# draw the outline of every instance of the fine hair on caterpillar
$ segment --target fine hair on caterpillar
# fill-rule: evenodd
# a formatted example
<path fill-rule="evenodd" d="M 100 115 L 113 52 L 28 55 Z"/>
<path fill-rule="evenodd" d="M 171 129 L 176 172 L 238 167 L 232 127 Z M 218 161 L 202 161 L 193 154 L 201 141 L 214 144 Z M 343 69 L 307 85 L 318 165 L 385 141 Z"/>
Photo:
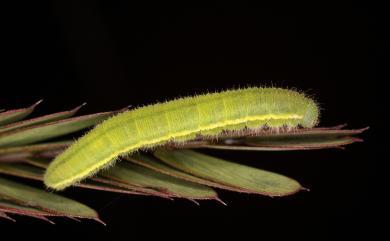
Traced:
<path fill-rule="evenodd" d="M 311 128 L 318 124 L 319 109 L 315 101 L 299 92 L 287 89 L 250 87 L 242 89 L 236 89 L 177 99 L 163 103 L 159 103 L 138 108 L 123 112 L 104 121 L 74 143 L 54 160 L 49 166 L 44 177 L 44 181 L 47 187 L 57 190 L 63 189 L 90 176 L 111 163 L 120 156 L 134 152 L 138 150 L 151 148 L 173 142 L 179 143 L 193 140 L 202 136 L 213 138 L 225 133 L 260 131 L 265 128 L 275 131 L 289 130 L 301 126 L 305 128 Z"/>

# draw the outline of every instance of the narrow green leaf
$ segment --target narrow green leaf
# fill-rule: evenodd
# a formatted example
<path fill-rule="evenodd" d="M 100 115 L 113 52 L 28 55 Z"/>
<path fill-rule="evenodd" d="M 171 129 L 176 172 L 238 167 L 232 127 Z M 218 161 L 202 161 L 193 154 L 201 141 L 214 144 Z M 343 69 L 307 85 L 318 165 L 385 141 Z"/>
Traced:
<path fill-rule="evenodd" d="M 7 164 L 9 163 L 0 163 L 0 173 L 34 180 L 43 181 L 44 169 L 35 167 L 36 166 L 31 166 L 21 163 Z M 98 190 L 103 191 L 121 193 L 126 194 L 143 195 L 147 195 L 149 194 L 134 191 L 118 186 L 116 182 L 97 182 L 92 180 L 88 180 L 88 181 L 81 183 L 74 184 L 75 186 L 83 188 Z M 34 161 L 39 160 L 38 158 Z M 39 163 L 38 161 L 34 163 Z"/>
<path fill-rule="evenodd" d="M 314 149 L 335 148 L 361 141 L 361 139 L 349 136 L 362 133 L 369 128 L 365 128 L 354 130 L 345 130 L 334 128 L 314 128 L 312 129 L 305 129 L 301 131 L 284 132 L 273 135 L 268 134 L 266 135 L 244 138 L 242 142 L 245 145 L 262 148 L 264 150 L 303 150 Z"/>
<path fill-rule="evenodd" d="M 163 198 L 172 199 L 166 194 L 152 189 L 131 185 L 108 178 L 107 178 L 100 175 L 93 177 L 88 180 L 84 181 L 85 182 L 75 184 L 75 186 L 93 189 L 101 190 L 105 187 L 110 187 L 114 190 L 111 191 L 139 195 L 155 196 Z M 28 164 L 42 169 L 46 169 L 50 162 L 50 160 L 41 158 L 28 158 L 23 161 Z M 43 181 L 43 175 L 41 179 Z"/>
<path fill-rule="evenodd" d="M 35 118 L 22 121 L 18 122 L 14 122 L 14 123 L 3 126 L 0 127 L 0 133 L 1 133 L 19 128 L 36 125 L 59 120 L 71 117 L 72 116 L 83 106 L 86 104 L 83 104 L 71 110 L 67 111 L 60 112 Z"/>
<path fill-rule="evenodd" d="M 110 191 L 131 194 L 140 195 L 157 196 L 162 198 L 166 198 L 170 199 L 169 195 L 150 189 L 131 185 L 124 183 L 108 178 L 100 176 L 96 176 L 89 179 L 81 183 L 76 183 L 75 186 L 105 191 L 104 188 L 111 188 Z M 38 168 L 43 169 L 41 173 L 42 175 L 39 179 L 43 181 L 43 176 L 42 172 L 47 168 L 51 160 L 46 159 L 42 158 L 27 158 L 23 161 L 28 164 Z M 15 163 L 11 165 L 16 165 Z"/>
<path fill-rule="evenodd" d="M 30 179 L 42 181 L 43 177 L 43 171 L 42 169 L 26 165 L 27 164 L 19 163 L 12 164 L 6 163 L 0 163 L 0 173 L 8 175 L 16 176 Z"/>
<path fill-rule="evenodd" d="M 163 150 L 158 150 L 154 152 L 155 156 L 169 165 L 180 170 L 208 180 L 244 190 L 248 193 L 255 193 L 270 196 L 283 196 L 293 194 L 297 192 L 302 188 L 298 182 L 292 179 L 279 174 L 235 163 L 230 162 L 203 154 L 188 150 L 167 151 Z"/>
<path fill-rule="evenodd" d="M 11 147 L 0 148 L 0 162 L 11 162 L 22 161 L 27 158 L 36 157 L 52 157 L 57 155 L 60 153 L 68 146 L 73 142 L 71 141 L 62 141 L 64 142 L 59 142 L 47 143 L 32 145 L 23 146 Z"/>
<path fill-rule="evenodd" d="M 89 180 L 82 183 L 79 183 L 75 185 L 75 186 L 83 188 L 92 189 L 102 191 L 119 193 L 133 195 L 151 196 L 153 195 L 145 192 L 142 192 L 142 190 L 138 190 L 135 188 L 130 188 L 126 185 L 121 185 L 121 184 L 117 182 L 109 181 L 109 180 L 104 182 L 100 181 Z"/>
<path fill-rule="evenodd" d="M 55 223 L 51 221 L 45 216 L 61 216 L 59 215 L 51 214 L 51 213 L 40 210 L 35 208 L 22 206 L 2 200 L 0 200 L 0 211 L 7 213 L 20 215 L 27 216 L 43 220 L 52 224 L 54 224 Z M 10 220 L 14 221 L 16 220 L 12 219 Z"/>
<path fill-rule="evenodd" d="M 152 156 L 148 156 L 139 153 L 133 156 L 125 157 L 125 160 L 129 161 L 153 170 L 154 171 L 167 175 L 187 181 L 197 183 L 203 185 L 232 191 L 237 192 L 245 192 L 245 190 L 240 189 L 207 180 L 200 178 L 178 170 L 171 167 L 163 163 L 158 159 Z"/>
<path fill-rule="evenodd" d="M 167 199 L 171 199 L 171 196 L 165 193 L 152 189 L 144 187 L 137 186 L 115 180 L 111 176 L 107 175 L 106 176 L 98 175 L 87 180 L 81 183 L 76 183 L 75 186 L 93 189 L 101 190 L 105 187 L 111 187 L 113 192 L 120 192 L 130 194 L 140 195 L 155 196 Z M 45 170 L 48 166 L 51 160 L 40 158 L 25 158 L 24 162 L 35 167 Z M 43 180 L 43 176 L 42 176 L 40 180 Z M 16 164 L 11 164 L 14 165 Z"/>
<path fill-rule="evenodd" d="M 216 140 L 198 140 L 192 141 L 179 145 L 174 145 L 170 144 L 165 148 L 176 149 L 201 148 L 215 149 L 234 150 L 261 151 L 280 151 L 305 150 L 331 148 L 341 148 L 342 146 L 361 141 L 362 140 L 351 136 L 359 134 L 368 129 L 367 128 L 352 130 L 342 130 L 342 126 L 335 126 L 337 127 L 302 129 L 286 130 L 282 129 L 277 132 L 268 130 L 256 132 L 251 131 L 253 135 L 245 132 L 237 134 L 238 133 L 228 133 L 223 135 Z"/>
<path fill-rule="evenodd" d="M 11 147 L 0 148 L 0 155 L 3 155 L 13 153 L 19 153 L 23 152 L 30 153 L 36 153 L 45 151 L 56 150 L 60 150 L 64 149 L 70 145 L 73 141 L 58 141 L 60 142 L 55 142 L 45 143 L 30 145 L 21 146 Z"/>
<path fill-rule="evenodd" d="M 3 125 L 11 123 L 23 119 L 33 112 L 34 108 L 40 103 L 42 102 L 42 99 L 31 106 L 27 108 L 12 110 L 0 113 L 0 126 Z"/>
<path fill-rule="evenodd" d="M 70 199 L 29 186 L 15 182 L 2 178 L 0 178 L 0 197 L 5 200 L 11 201 L 21 205 L 25 205 L 30 207 L 34 207 L 50 213 L 59 215 L 64 216 L 85 218 L 94 219 L 99 221 L 97 213 L 92 209 L 83 204 Z"/>
<path fill-rule="evenodd" d="M 113 177 L 104 172 L 99 175 L 91 178 L 85 182 L 79 183 L 74 185 L 76 186 L 95 189 L 101 188 L 101 186 L 107 185 L 111 187 L 115 187 L 121 190 L 126 190 L 130 194 L 142 195 L 155 196 L 167 199 L 171 199 L 172 195 L 167 194 L 167 193 L 156 190 L 152 188 L 138 186 L 123 182 L 117 180 Z M 27 158 L 23 161 L 28 164 L 42 169 L 46 169 L 51 161 L 47 159 L 37 158 Z M 95 184 L 91 187 L 85 185 L 89 184 Z M 6 164 L 9 165 L 18 165 L 16 164 Z M 43 178 L 39 180 L 43 180 Z M 1 173 L 1 168 L 0 171 Z"/>
<path fill-rule="evenodd" d="M 104 112 L 106 113 L 101 113 L 70 118 L 68 119 L 37 125 L 35 126 L 22 128 L 0 134 L 0 147 L 7 147 L 19 145 L 24 145 L 36 142 L 45 140 L 78 131 L 85 128 L 92 126 L 102 121 L 107 118 L 115 112 Z"/>
<path fill-rule="evenodd" d="M 134 192 L 141 195 L 154 196 L 166 199 L 168 199 L 172 200 L 172 196 L 167 194 L 167 193 L 156 190 L 152 188 L 146 187 L 137 186 L 130 183 L 126 183 L 120 180 L 115 178 L 108 175 L 100 174 L 105 176 L 101 176 L 90 178 L 95 182 L 96 182 L 110 185 L 123 188 L 124 189 Z"/>
<path fill-rule="evenodd" d="M 268 141 L 252 139 L 248 139 L 243 141 L 239 144 L 233 144 L 235 145 L 227 144 L 204 144 L 200 146 L 192 146 L 192 148 L 201 148 L 214 149 L 231 150 L 254 151 L 284 151 L 307 150 L 311 150 L 331 148 L 341 148 L 346 145 L 361 141 L 361 139 L 355 138 L 346 138 L 348 137 L 340 139 L 322 139 L 316 140 L 308 138 L 308 140 L 296 140 L 274 141 Z"/>
<path fill-rule="evenodd" d="M 37 167 L 45 170 L 48 166 L 51 161 L 52 160 L 50 160 L 43 158 L 26 158 L 25 160 L 24 158 L 24 163 L 26 163 L 35 167 Z"/>
<path fill-rule="evenodd" d="M 244 143 L 249 146 L 262 147 L 269 150 L 304 150 L 317 149 L 332 148 L 336 148 L 356 142 L 362 141 L 357 138 L 346 137 L 342 138 L 320 138 L 322 137 L 317 138 L 308 136 L 307 138 L 302 137 L 296 138 L 267 138 L 269 139 L 261 138 L 247 138 Z"/>
<path fill-rule="evenodd" d="M 100 176 L 95 176 L 81 183 L 76 183 L 75 186 L 93 189 L 102 190 L 106 187 L 111 187 L 113 192 L 120 192 L 130 194 L 140 195 L 157 196 L 162 198 L 166 198 L 171 199 L 169 196 L 161 192 L 151 189 L 131 185 L 108 178 Z M 50 160 L 42 158 L 28 158 L 23 161 L 28 164 L 45 170 L 49 166 Z M 42 176 L 40 180 L 43 180 L 43 174 Z"/>
<path fill-rule="evenodd" d="M 305 139 L 310 138 L 317 139 L 333 139 L 337 138 L 348 137 L 354 135 L 360 134 L 368 129 L 368 127 L 364 128 L 347 130 L 342 129 L 326 128 L 299 129 L 291 131 L 281 132 L 278 133 L 272 132 L 265 133 L 261 135 L 250 137 L 246 137 L 248 138 L 263 139 L 268 140 L 269 138 L 284 139 L 289 139 L 287 138 L 296 139 Z"/>
<path fill-rule="evenodd" d="M 167 194 L 173 197 L 185 198 L 193 200 L 194 199 L 217 199 L 217 195 L 216 192 L 208 187 L 185 181 L 167 175 L 161 174 L 141 166 L 126 162 L 122 162 L 106 171 L 102 173 L 105 177 L 112 178 L 118 181 L 132 185 L 142 187 L 151 188 L 156 190 Z"/>
<path fill-rule="evenodd" d="M 63 215 L 61 215 L 53 214 L 36 208 L 23 206 L 17 204 L 2 200 L 0 200 L 0 211 L 7 213 L 19 215 L 27 216 L 43 220 L 52 224 L 54 224 L 54 222 L 53 222 L 46 217 L 61 216 Z M 10 220 L 14 221 L 16 220 L 12 219 Z"/>
<path fill-rule="evenodd" d="M 295 129 L 288 128 L 268 129 L 270 128 L 260 129 L 245 129 L 238 132 L 225 132 L 218 136 L 219 140 L 235 138 L 248 137 L 257 137 L 264 138 L 276 136 L 283 137 L 289 137 L 293 136 L 297 137 L 301 136 L 305 137 L 310 136 L 317 136 L 321 138 L 326 137 L 342 137 L 356 135 L 361 133 L 369 129 L 369 127 L 358 129 L 342 129 L 346 125 L 338 125 L 340 126 L 328 127 L 304 128 L 293 128 Z"/>

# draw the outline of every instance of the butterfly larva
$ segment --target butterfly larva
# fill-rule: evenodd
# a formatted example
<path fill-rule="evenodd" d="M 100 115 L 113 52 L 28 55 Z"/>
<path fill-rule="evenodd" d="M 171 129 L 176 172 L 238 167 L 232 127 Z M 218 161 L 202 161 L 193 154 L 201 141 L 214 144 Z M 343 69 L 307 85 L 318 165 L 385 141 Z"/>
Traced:
<path fill-rule="evenodd" d="M 112 162 L 119 156 L 133 152 L 141 148 L 151 147 L 173 141 L 187 141 L 193 139 L 198 135 L 217 135 L 224 130 L 240 130 L 244 128 L 258 128 L 266 125 L 270 127 L 295 127 L 299 125 L 305 127 L 314 127 L 318 121 L 319 110 L 315 102 L 303 94 L 291 90 L 276 88 L 245 88 L 178 99 L 168 102 L 155 104 L 121 113 L 103 122 L 77 141 L 55 159 L 48 168 L 44 177 L 45 184 L 52 189 L 61 190 L 91 175 Z"/>

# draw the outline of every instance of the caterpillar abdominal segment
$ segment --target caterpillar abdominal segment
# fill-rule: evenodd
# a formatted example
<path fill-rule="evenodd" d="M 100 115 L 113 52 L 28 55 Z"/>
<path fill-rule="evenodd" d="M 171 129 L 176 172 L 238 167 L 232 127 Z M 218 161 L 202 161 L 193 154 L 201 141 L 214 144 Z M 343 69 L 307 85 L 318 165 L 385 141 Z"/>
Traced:
<path fill-rule="evenodd" d="M 200 136 L 214 137 L 226 131 L 238 131 L 246 129 L 255 129 L 266 126 L 270 128 L 294 128 L 299 126 L 311 128 L 318 123 L 319 110 L 315 102 L 303 94 L 291 90 L 276 88 L 247 88 L 183 98 L 163 103 L 155 104 L 121 113 L 103 122 L 77 141 L 55 159 L 49 166 L 44 177 L 45 184 L 50 188 L 57 190 L 63 189 L 95 173 L 99 170 L 113 162 L 119 156 L 128 154 L 138 150 L 165 144 L 171 142 L 183 142 L 195 139 Z"/>

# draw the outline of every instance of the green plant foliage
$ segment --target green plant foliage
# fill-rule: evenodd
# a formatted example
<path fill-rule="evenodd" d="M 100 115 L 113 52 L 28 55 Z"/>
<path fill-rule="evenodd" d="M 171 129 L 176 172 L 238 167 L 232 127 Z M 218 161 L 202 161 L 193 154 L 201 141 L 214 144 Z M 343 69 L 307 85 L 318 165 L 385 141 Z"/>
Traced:
<path fill-rule="evenodd" d="M 205 186 L 179 179 L 168 175 L 162 174 L 141 166 L 130 163 L 123 162 L 103 173 L 103 175 L 106 177 L 135 186 L 139 186 L 147 188 L 151 188 L 158 191 L 162 192 L 171 197 L 183 198 L 192 199 L 216 199 L 217 195 L 215 191 Z"/>
<path fill-rule="evenodd" d="M 158 159 L 152 156 L 143 154 L 135 154 L 137 155 L 125 157 L 125 160 L 132 162 L 139 165 L 143 166 L 160 173 L 164 174 L 184 180 L 208 186 L 232 191 L 237 192 L 243 192 L 243 189 L 237 188 L 230 186 L 224 185 L 220 183 L 200 178 L 195 176 L 178 170 L 170 166 L 165 164 Z"/>
<path fill-rule="evenodd" d="M 31 106 L 27 108 L 25 108 L 3 112 L 0 113 L 0 125 L 4 125 L 18 121 L 23 119 L 32 113 L 37 105 L 42 102 L 42 99 Z"/>
<path fill-rule="evenodd" d="M 98 216 L 96 212 L 92 209 L 80 203 L 70 199 L 32 187 L 22 184 L 1 178 L 0 179 L 0 196 L 3 200 L 7 200 L 30 207 L 38 208 L 47 212 L 63 216 L 84 218 L 88 218 L 98 220 Z"/>
<path fill-rule="evenodd" d="M 31 119 L 25 120 L 26 121 L 15 122 L 8 125 L 6 125 L 0 126 L 0 133 L 24 127 L 36 125 L 54 121 L 68 118 L 74 115 L 81 107 L 85 105 L 86 104 L 83 104 L 73 109 L 68 111 L 60 112 Z"/>
<path fill-rule="evenodd" d="M 217 139 L 204 137 L 181 143 L 166 143 L 153 153 L 141 151 L 135 155 L 125 156 L 118 165 L 109 168 L 86 180 L 75 184 L 76 188 L 84 188 L 98 191 L 111 192 L 133 195 L 154 196 L 165 199 L 182 198 L 193 200 L 210 199 L 220 201 L 214 188 L 222 189 L 242 193 L 251 193 L 272 196 L 283 196 L 297 192 L 301 188 L 298 182 L 282 175 L 209 156 L 189 150 L 196 148 L 209 148 L 233 150 L 280 151 L 338 148 L 361 140 L 353 136 L 361 133 L 367 129 L 346 130 L 341 126 L 327 128 L 279 128 L 277 132 L 267 128 L 259 130 L 244 129 L 238 132 L 222 132 Z M 100 113 L 76 117 L 72 117 L 81 106 L 74 109 L 40 117 L 24 120 L 36 107 L 40 102 L 26 108 L 0 112 L 0 218 L 14 221 L 13 215 L 22 215 L 40 219 L 52 223 L 51 217 L 87 218 L 100 221 L 96 212 L 91 208 L 78 202 L 51 192 L 47 192 L 43 186 L 44 172 L 55 157 L 74 142 L 66 139 L 52 142 L 47 140 L 79 131 L 92 126 L 121 111 Z M 43 188 L 31 187 L 30 182 L 35 185 L 42 185 Z M 6 178 L 13 176 L 12 181 Z M 86 154 L 85 159 L 90 157 Z"/>
<path fill-rule="evenodd" d="M 228 162 L 224 160 L 189 150 L 178 150 L 174 151 L 158 150 L 153 154 L 165 163 L 185 172 L 190 173 L 201 178 L 237 188 L 243 192 L 254 193 L 270 196 L 283 196 L 293 194 L 297 192 L 301 189 L 301 185 L 297 181 L 279 174 L 250 167 L 236 163 Z"/>
<path fill-rule="evenodd" d="M 94 125 L 100 122 L 108 117 L 113 113 L 107 112 L 105 113 L 101 113 L 72 118 L 41 124 L 34 126 L 30 126 L 22 128 L 15 129 L 10 131 L 4 132 L 0 134 L 0 147 L 5 147 L 21 145 L 29 144 L 45 140 L 64 135 L 75 132 Z"/>
<path fill-rule="evenodd" d="M 300 126 L 311 128 L 318 124 L 319 109 L 315 102 L 301 93 L 287 89 L 275 88 L 254 88 L 237 89 L 177 99 L 163 103 L 159 103 L 120 113 L 97 126 L 86 135 L 79 139 L 62 153 L 55 158 L 48 168 L 44 179 L 45 185 L 55 190 L 61 190 L 74 184 L 94 174 L 116 160 L 119 156 L 128 154 L 143 148 L 148 148 L 172 142 L 183 142 L 193 140 L 197 135 L 217 137 L 225 130 L 240 132 L 243 128 L 256 129 L 265 126 L 277 129 L 284 127 L 293 128 Z"/>

